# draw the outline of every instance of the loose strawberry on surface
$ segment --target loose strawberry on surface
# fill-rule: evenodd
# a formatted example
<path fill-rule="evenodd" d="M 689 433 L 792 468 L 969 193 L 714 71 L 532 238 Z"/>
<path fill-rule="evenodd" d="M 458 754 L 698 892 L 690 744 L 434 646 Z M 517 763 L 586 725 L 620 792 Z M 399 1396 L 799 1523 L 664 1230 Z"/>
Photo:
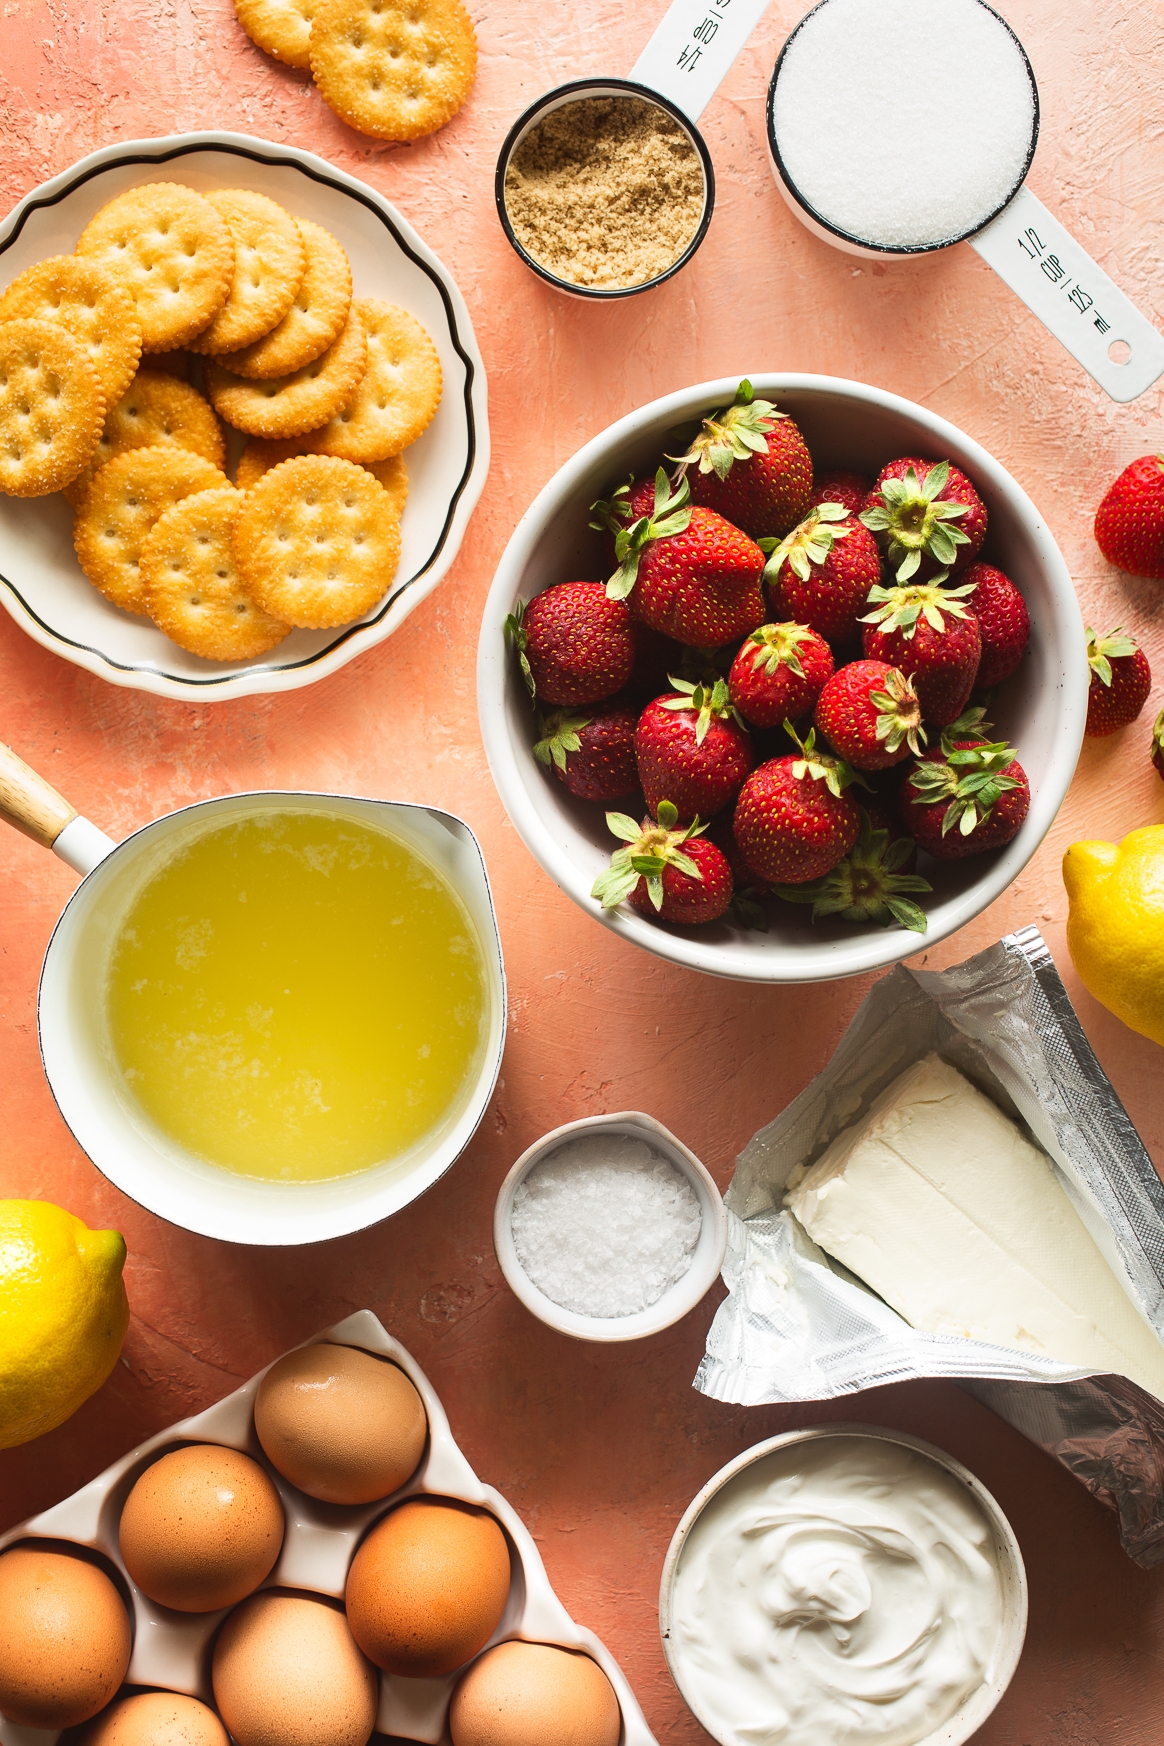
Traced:
<path fill-rule="evenodd" d="M 1030 808 L 1029 783 L 1013 749 L 1005 742 L 988 742 L 978 736 L 961 736 L 956 723 L 938 746 L 925 753 L 909 773 L 901 791 L 902 811 L 919 846 L 938 860 L 962 859 L 1004 846 L 1016 836 Z"/>
<path fill-rule="evenodd" d="M 874 481 L 866 475 L 853 471 L 840 469 L 815 472 L 813 486 L 808 509 L 826 503 L 839 503 L 854 516 L 861 510 L 873 488 Z"/>
<path fill-rule="evenodd" d="M 753 538 L 780 537 L 805 516 L 814 482 L 811 457 L 796 423 L 767 400 L 755 400 L 750 382 L 741 380 L 732 406 L 706 416 L 700 431 L 684 454 L 672 457 L 687 478 L 693 501 L 718 513 Z"/>
<path fill-rule="evenodd" d="M 1088 737 L 1105 737 L 1126 726 L 1139 716 L 1150 694 L 1152 681 L 1150 667 L 1143 650 L 1119 627 L 1100 638 L 1089 626 L 1086 633 L 1090 678 L 1085 732 Z"/>
<path fill-rule="evenodd" d="M 912 837 L 891 838 L 889 829 L 876 826 L 869 812 L 862 807 L 860 832 L 852 849 L 828 875 L 807 884 L 775 887 L 775 895 L 793 903 L 811 903 L 813 921 L 832 916 L 854 923 L 879 923 L 887 927 L 893 921 L 919 934 L 927 931 L 926 915 L 912 897 L 933 891 L 930 882 L 914 872 L 905 870 L 916 850 Z"/>
<path fill-rule="evenodd" d="M 682 822 L 697 816 L 708 818 L 733 801 L 755 762 L 750 735 L 731 702 L 727 684 L 721 678 L 711 688 L 675 679 L 673 693 L 655 700 L 642 711 L 635 734 L 635 749 L 640 782 L 649 811 L 654 815 L 664 800 L 673 803 Z"/>
<path fill-rule="evenodd" d="M 872 588 L 868 599 L 874 609 L 863 617 L 865 657 L 893 665 L 908 675 L 920 700 L 923 719 L 945 727 L 962 715 L 974 687 L 980 661 L 982 641 L 978 620 L 964 599 L 975 591 L 972 581 L 954 589 L 943 588 L 941 576 L 930 582 Z"/>
<path fill-rule="evenodd" d="M 531 697 L 560 706 L 581 705 L 600 701 L 620 691 L 630 678 L 635 658 L 635 633 L 630 614 L 622 601 L 610 598 L 601 582 L 581 581 L 555 584 L 519 607 L 506 620 L 506 629 L 517 649 L 523 678 Z"/>
<path fill-rule="evenodd" d="M 920 753 L 926 739 L 917 691 L 901 671 L 884 661 L 868 659 L 849 663 L 832 676 L 825 685 L 816 706 L 814 725 L 840 757 L 857 769 L 870 771 L 888 768 Z"/>
<path fill-rule="evenodd" d="M 1136 459 L 1119 475 L 1102 500 L 1095 518 L 1094 533 L 1100 549 L 1106 559 L 1134 576 L 1157 580 L 1164 580 L 1164 455 L 1154 454 Z"/>
<path fill-rule="evenodd" d="M 995 567 L 984 563 L 974 563 L 962 573 L 963 586 L 973 589 L 971 605 L 980 627 L 982 650 L 975 683 L 979 690 L 991 688 L 1011 676 L 1021 661 L 1029 642 L 1030 620 L 1025 600 L 1013 581 Z"/>
<path fill-rule="evenodd" d="M 759 547 L 741 530 L 710 509 L 691 505 L 686 479 L 673 491 L 661 467 L 656 476 L 653 510 L 622 528 L 615 539 L 619 568 L 605 586 L 612 600 L 627 601 L 632 616 L 656 631 L 695 648 L 714 649 L 743 637 L 765 619 L 761 581 L 764 559 Z"/>
<path fill-rule="evenodd" d="M 595 881 L 590 894 L 609 910 L 626 900 L 641 913 L 669 922 L 699 926 L 720 919 L 729 909 L 733 889 L 731 872 L 723 853 L 702 834 L 705 828 L 698 820 L 678 829 L 676 808 L 667 801 L 660 803 L 658 821 L 646 820 L 641 826 L 625 814 L 607 813 L 607 826 L 625 845 L 613 853 L 610 866 Z"/>
<path fill-rule="evenodd" d="M 787 623 L 762 625 L 745 638 L 731 666 L 728 680 L 732 701 L 748 723 L 761 728 L 776 728 L 787 719 L 796 721 L 814 707 L 822 689 L 835 670 L 831 648 L 820 634 L 805 624 Z"/>
<path fill-rule="evenodd" d="M 587 712 L 560 710 L 539 719 L 539 739 L 534 746 L 534 755 L 577 798 L 604 804 L 636 795 L 640 788 L 634 741 L 639 712 L 634 706 L 616 699 Z"/>
<path fill-rule="evenodd" d="M 785 728 L 799 748 L 797 753 L 772 760 L 756 769 L 743 785 L 733 816 L 733 828 L 743 859 L 771 884 L 799 884 L 823 876 L 842 859 L 856 840 L 860 826 L 859 808 L 846 791 L 856 774 L 840 760 L 816 750 L 814 730 L 800 743 L 790 722 Z"/>
<path fill-rule="evenodd" d="M 882 573 L 881 557 L 872 535 L 839 502 L 817 505 L 782 542 L 761 541 L 761 548 L 770 552 L 764 573 L 776 617 L 807 624 L 832 641 L 846 643 L 859 635 L 859 617 Z"/>
<path fill-rule="evenodd" d="M 973 562 L 984 541 L 987 525 L 987 511 L 970 479 L 946 459 L 935 463 L 916 457 L 904 457 L 888 464 L 879 474 L 859 517 L 887 552 L 889 566 L 898 581 L 925 580 L 939 570 L 954 574 Z"/>

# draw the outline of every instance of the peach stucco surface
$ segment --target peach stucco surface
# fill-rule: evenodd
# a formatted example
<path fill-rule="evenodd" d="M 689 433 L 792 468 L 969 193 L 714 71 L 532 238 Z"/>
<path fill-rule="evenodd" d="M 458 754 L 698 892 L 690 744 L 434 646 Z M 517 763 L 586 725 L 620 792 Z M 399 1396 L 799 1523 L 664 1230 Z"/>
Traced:
<path fill-rule="evenodd" d="M 534 1322 L 503 1285 L 489 1241 L 493 1195 L 513 1159 L 548 1127 L 597 1111 L 635 1107 L 662 1119 L 728 1184 L 737 1150 L 819 1071 L 869 985 L 867 979 L 785 990 L 729 985 L 676 970 L 620 942 L 565 900 L 524 850 L 492 789 L 477 729 L 473 678 L 478 619 L 494 566 L 518 515 L 577 446 L 637 404 L 700 379 L 765 368 L 816 371 L 863 379 L 931 406 L 992 450 L 1039 504 L 1065 552 L 1088 621 L 1133 629 L 1159 672 L 1149 711 L 1126 733 L 1086 745 L 1068 800 L 1036 859 L 989 912 L 917 963 L 953 964 L 1028 921 L 1044 930 L 1093 1044 L 1158 1165 L 1164 1165 L 1164 1051 L 1122 1027 L 1082 991 L 1066 956 L 1060 858 L 1068 842 L 1164 820 L 1164 787 L 1147 762 L 1148 721 L 1164 702 L 1162 589 L 1111 570 L 1092 543 L 1091 518 L 1103 489 L 1129 459 L 1162 445 L 1160 389 L 1123 408 L 1108 401 L 967 246 L 901 266 L 858 263 L 811 238 L 777 198 L 765 151 L 762 100 L 775 55 L 803 5 L 776 0 L 702 120 L 720 182 L 715 220 L 695 264 L 660 291 L 609 307 L 560 299 L 524 270 L 502 239 L 492 200 L 495 153 L 516 113 L 547 87 L 578 74 L 629 71 L 664 0 L 473 0 L 482 57 L 468 107 L 439 135 L 410 147 L 382 146 L 347 129 L 322 103 L 308 78 L 270 62 L 242 36 L 228 0 L 1 0 L 0 197 L 4 207 L 87 151 L 117 140 L 219 126 L 312 148 L 394 200 L 451 268 L 468 301 L 489 376 L 494 468 L 450 576 L 394 638 L 326 682 L 289 695 L 212 706 L 172 703 L 108 685 L 43 652 L 0 614 L 0 734 L 114 836 L 194 799 L 254 786 L 330 789 L 432 802 L 465 816 L 481 838 L 495 887 L 510 982 L 510 1031 L 500 1087 L 471 1149 L 435 1190 L 389 1223 L 350 1239 L 289 1251 L 259 1251 L 190 1237 L 122 1199 L 71 1142 L 40 1074 L 34 997 L 41 954 L 75 877 L 13 832 L 0 836 L 0 1194 L 49 1198 L 126 1235 L 132 1322 L 121 1363 L 103 1390 L 52 1436 L 0 1456 L 0 1526 L 58 1500 L 149 1433 L 217 1399 L 287 1346 L 357 1307 L 370 1306 L 428 1370 L 473 1465 L 522 1511 L 566 1605 L 620 1657 L 659 1740 L 680 1746 L 705 1738 L 670 1684 L 659 1645 L 655 1606 L 662 1557 L 677 1519 L 698 1487 L 737 1450 L 790 1425 L 859 1417 L 924 1435 L 965 1461 L 997 1496 L 1019 1533 L 1031 1581 L 1031 1623 L 1012 1689 L 978 1738 L 991 1746 L 1130 1746 L 1159 1740 L 1164 1709 L 1164 1573 L 1138 1570 L 1119 1549 L 1114 1519 L 1059 1467 L 951 1383 L 908 1384 L 828 1405 L 754 1411 L 711 1403 L 689 1387 L 720 1289 L 670 1333 L 626 1348 L 577 1345 Z M 1143 0 L 1014 0 L 1007 10 L 1039 78 L 1044 123 L 1030 185 L 1155 320 L 1164 321 L 1163 11 Z M 902 102 L 913 78 L 941 77 L 941 42 L 902 44 Z"/>

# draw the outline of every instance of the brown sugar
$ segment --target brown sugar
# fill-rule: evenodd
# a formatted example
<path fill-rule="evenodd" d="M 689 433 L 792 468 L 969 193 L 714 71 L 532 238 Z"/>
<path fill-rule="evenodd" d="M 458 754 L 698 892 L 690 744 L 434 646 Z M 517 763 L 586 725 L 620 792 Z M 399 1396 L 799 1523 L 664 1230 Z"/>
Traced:
<path fill-rule="evenodd" d="M 681 256 L 697 229 L 703 212 L 705 187 L 703 166 L 687 132 L 663 108 L 635 96 L 599 96 L 580 99 L 550 112 L 530 130 L 510 159 L 505 181 L 505 208 L 519 244 L 541 265 L 564 281 L 598 289 L 621 289 L 643 284 L 665 272 Z"/>

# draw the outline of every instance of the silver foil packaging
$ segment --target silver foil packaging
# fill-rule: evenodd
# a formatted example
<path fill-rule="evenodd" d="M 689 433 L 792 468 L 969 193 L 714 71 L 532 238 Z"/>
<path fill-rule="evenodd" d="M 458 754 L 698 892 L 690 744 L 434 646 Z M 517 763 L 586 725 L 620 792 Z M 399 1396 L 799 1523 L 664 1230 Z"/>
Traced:
<path fill-rule="evenodd" d="M 728 1195 L 729 1243 L 723 1273 L 730 1294 L 715 1317 L 694 1385 L 724 1402 L 756 1405 L 833 1398 L 881 1384 L 922 1377 L 952 1377 L 1072 1471 L 1094 1495 L 1118 1513 L 1123 1547 L 1142 1566 L 1164 1562 L 1164 1404 L 1122 1376 L 1096 1376 L 1030 1353 L 917 1330 L 812 1242 L 781 1204 L 793 1169 L 813 1163 L 835 1137 L 862 1117 L 878 1094 L 912 1063 L 934 1050 L 988 1094 L 1048 1154 L 1061 1184 L 1108 1263 L 1156 1334 L 1164 1342 L 1164 1189 L 1138 1135 L 1087 1042 L 1047 947 L 1031 926 L 944 973 L 897 968 L 870 990 L 824 1071 L 742 1151 Z"/>

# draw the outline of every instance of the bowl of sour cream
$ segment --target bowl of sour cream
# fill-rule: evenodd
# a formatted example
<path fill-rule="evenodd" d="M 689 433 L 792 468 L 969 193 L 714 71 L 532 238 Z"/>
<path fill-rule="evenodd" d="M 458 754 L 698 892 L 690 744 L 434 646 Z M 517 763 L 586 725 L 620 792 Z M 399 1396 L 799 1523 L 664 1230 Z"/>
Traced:
<path fill-rule="evenodd" d="M 676 1529 L 664 1565 L 660 1598 L 660 1634 L 673 1680 L 698 1721 L 723 1746 L 947 1746 L 960 1746 L 980 1728 L 1005 1692 L 1021 1655 L 1027 1621 L 1027 1584 L 1021 1552 L 1012 1529 L 993 1497 L 965 1467 L 938 1448 L 907 1434 L 871 1426 L 840 1424 L 784 1433 L 746 1450 L 718 1472 L 694 1499 Z"/>

